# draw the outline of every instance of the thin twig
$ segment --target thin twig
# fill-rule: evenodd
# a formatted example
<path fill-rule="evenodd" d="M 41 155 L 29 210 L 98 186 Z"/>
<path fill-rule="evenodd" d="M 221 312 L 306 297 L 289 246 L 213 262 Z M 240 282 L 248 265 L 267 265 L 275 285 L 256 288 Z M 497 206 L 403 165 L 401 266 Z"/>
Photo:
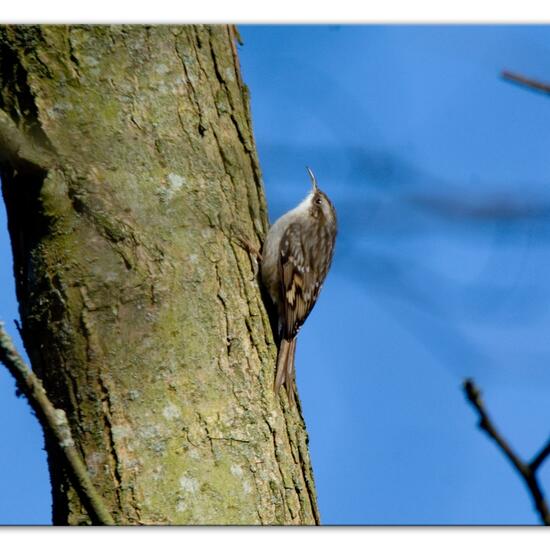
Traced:
<path fill-rule="evenodd" d="M 486 432 L 489 437 L 493 439 L 498 446 L 510 461 L 521 476 L 526 484 L 532 497 L 536 509 L 543 524 L 550 525 L 550 515 L 548 507 L 536 476 L 536 470 L 544 460 L 550 453 L 550 441 L 546 446 L 530 463 L 525 463 L 513 450 L 500 434 L 489 417 L 482 400 L 480 391 L 472 379 L 466 379 L 463 385 L 463 388 L 467 398 L 479 415 L 479 427 Z"/>
<path fill-rule="evenodd" d="M 114 525 L 115 523 L 110 513 L 107 509 L 100 495 L 93 485 L 86 467 L 75 446 L 65 412 L 55 408 L 47 396 L 40 379 L 27 367 L 4 328 L 4 324 L 0 322 L 0 360 L 16 380 L 19 389 L 26 397 L 39 418 L 42 419 L 43 427 L 51 432 L 60 448 L 76 481 L 79 492 L 83 497 L 84 503 L 89 510 L 91 517 L 95 517 L 98 523 L 104 525 Z"/>
<path fill-rule="evenodd" d="M 550 439 L 547 443 L 531 462 L 530 466 L 533 471 L 537 470 L 545 459 L 550 455 Z"/>
<path fill-rule="evenodd" d="M 502 78 L 510 81 L 520 85 L 528 87 L 546 94 L 550 94 L 550 84 L 547 84 L 534 79 L 528 78 L 516 73 L 510 71 L 504 70 L 501 74 Z"/>

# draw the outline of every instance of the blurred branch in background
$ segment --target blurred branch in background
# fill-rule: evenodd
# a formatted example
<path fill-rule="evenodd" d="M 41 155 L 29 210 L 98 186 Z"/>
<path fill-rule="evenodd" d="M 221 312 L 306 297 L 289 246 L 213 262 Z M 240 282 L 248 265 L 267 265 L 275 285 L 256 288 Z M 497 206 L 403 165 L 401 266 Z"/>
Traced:
<path fill-rule="evenodd" d="M 546 444 L 544 448 L 528 463 L 521 460 L 498 431 L 491 420 L 487 412 L 484 404 L 481 398 L 481 392 L 472 379 L 466 379 L 463 386 L 466 397 L 477 412 L 479 416 L 479 426 L 496 444 L 506 456 L 523 479 L 532 497 L 533 501 L 541 520 L 544 525 L 550 525 L 550 513 L 546 502 L 536 476 L 537 471 L 546 458 L 550 455 L 550 439 Z"/>
<path fill-rule="evenodd" d="M 481 397 L 481 392 L 472 379 L 466 379 L 463 386 L 466 397 L 479 415 L 479 427 L 492 439 L 505 455 L 523 479 L 530 493 L 541 521 L 545 525 L 550 525 L 550 513 L 536 474 L 542 464 L 550 454 L 550 439 L 530 462 L 525 462 L 517 455 L 495 427 L 488 414 Z M 502 71 L 501 75 L 504 79 L 550 95 L 550 85 L 536 80 L 530 79 L 509 71 Z M 544 210 L 543 215 L 547 215 Z"/>
<path fill-rule="evenodd" d="M 550 94 L 550 84 L 543 83 L 537 80 L 528 78 L 518 74 L 510 71 L 504 70 L 501 74 L 502 78 L 520 85 L 528 87 L 546 94 Z"/>

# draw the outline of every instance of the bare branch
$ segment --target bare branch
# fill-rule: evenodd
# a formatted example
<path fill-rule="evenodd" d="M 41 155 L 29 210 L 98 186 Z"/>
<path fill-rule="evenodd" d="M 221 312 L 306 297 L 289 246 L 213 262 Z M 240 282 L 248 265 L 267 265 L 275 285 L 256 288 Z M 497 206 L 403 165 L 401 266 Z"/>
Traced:
<path fill-rule="evenodd" d="M 4 329 L 4 324 L 0 322 L 0 360 L 16 380 L 19 389 L 26 397 L 45 427 L 54 437 L 67 461 L 68 465 L 76 481 L 79 492 L 83 497 L 84 504 L 89 508 L 90 516 L 96 518 L 98 523 L 105 525 L 114 525 L 115 523 L 110 513 L 105 506 L 101 497 L 91 482 L 87 469 L 75 446 L 65 412 L 55 408 L 47 396 L 41 381 L 26 365 L 17 351 L 11 339 Z"/>
<path fill-rule="evenodd" d="M 480 391 L 475 384 L 473 380 L 469 379 L 464 382 L 464 390 L 468 399 L 477 411 L 480 419 L 479 424 L 480 428 L 486 432 L 491 437 L 504 453 L 518 471 L 523 475 L 525 474 L 525 466 L 522 461 L 515 453 L 508 444 L 497 431 L 485 410 Z"/>
<path fill-rule="evenodd" d="M 536 471 L 547 457 L 550 455 L 550 439 L 543 448 L 535 457 L 530 464 L 530 468 L 534 471 Z"/>
<path fill-rule="evenodd" d="M 528 78 L 513 72 L 504 70 L 501 75 L 504 79 L 515 83 L 538 91 L 546 94 L 550 94 L 550 84 L 543 83 L 534 79 Z"/>
<path fill-rule="evenodd" d="M 525 463 L 513 450 L 500 434 L 489 417 L 482 400 L 480 391 L 472 379 L 466 379 L 463 385 L 464 392 L 467 398 L 479 415 L 479 426 L 497 445 L 510 461 L 514 467 L 522 477 L 527 486 L 541 520 L 543 524 L 550 525 L 550 513 L 546 502 L 536 476 L 536 470 L 544 460 L 550 453 L 550 441 L 546 446 L 535 458 L 531 463 Z"/>

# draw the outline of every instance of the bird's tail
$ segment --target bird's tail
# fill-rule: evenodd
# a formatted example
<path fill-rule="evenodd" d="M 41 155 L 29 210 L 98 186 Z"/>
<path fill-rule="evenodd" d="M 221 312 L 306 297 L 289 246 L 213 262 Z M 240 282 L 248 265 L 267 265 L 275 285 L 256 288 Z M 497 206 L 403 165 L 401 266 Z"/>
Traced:
<path fill-rule="evenodd" d="M 294 364 L 296 345 L 296 339 L 295 337 L 289 340 L 283 338 L 281 341 L 278 355 L 277 366 L 277 370 L 274 387 L 275 394 L 277 395 L 281 386 L 284 384 L 290 403 L 295 403 L 294 394 L 295 379 L 294 368 Z"/>

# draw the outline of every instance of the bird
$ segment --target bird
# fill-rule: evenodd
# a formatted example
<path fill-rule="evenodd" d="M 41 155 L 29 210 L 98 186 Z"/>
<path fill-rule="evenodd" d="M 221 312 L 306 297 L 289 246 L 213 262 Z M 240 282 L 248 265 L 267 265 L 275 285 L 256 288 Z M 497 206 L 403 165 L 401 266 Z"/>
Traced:
<path fill-rule="evenodd" d="M 337 234 L 337 220 L 336 211 L 328 196 L 320 189 L 313 171 L 306 166 L 312 185 L 311 191 L 300 204 L 280 217 L 269 229 L 262 248 L 261 279 L 277 311 L 279 345 L 274 390 L 277 396 L 281 385 L 285 386 L 289 401 L 294 403 L 295 372 L 294 365 L 297 335 L 315 305 L 332 262 Z"/>

